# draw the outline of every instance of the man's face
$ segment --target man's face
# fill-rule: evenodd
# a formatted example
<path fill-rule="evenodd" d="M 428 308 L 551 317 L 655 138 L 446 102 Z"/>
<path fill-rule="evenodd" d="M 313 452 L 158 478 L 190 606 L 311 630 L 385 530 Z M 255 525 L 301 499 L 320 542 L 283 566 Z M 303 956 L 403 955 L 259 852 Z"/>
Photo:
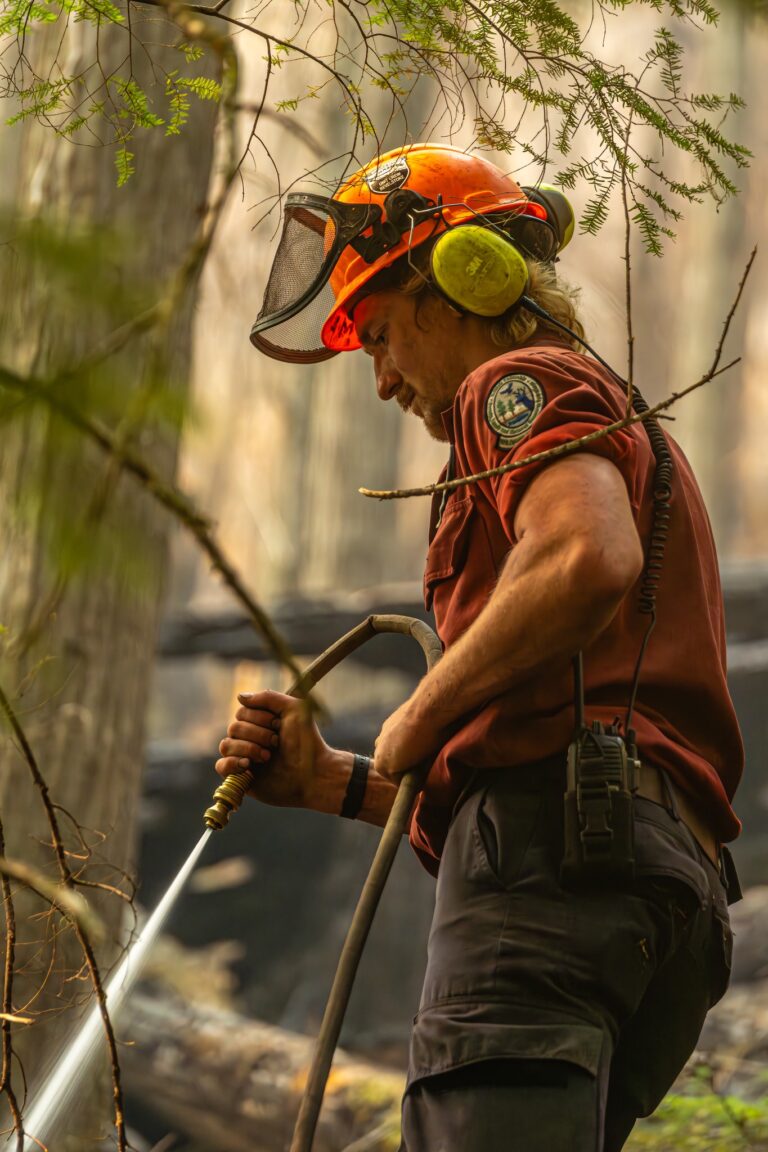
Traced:
<path fill-rule="evenodd" d="M 395 398 L 401 407 L 422 419 L 428 432 L 437 440 L 447 440 L 440 413 L 452 406 L 456 393 L 466 374 L 460 336 L 461 318 L 441 300 L 432 296 L 417 298 L 392 291 L 376 293 L 363 299 L 354 312 L 355 327 L 364 349 L 373 359 L 377 391 L 383 400 Z"/>

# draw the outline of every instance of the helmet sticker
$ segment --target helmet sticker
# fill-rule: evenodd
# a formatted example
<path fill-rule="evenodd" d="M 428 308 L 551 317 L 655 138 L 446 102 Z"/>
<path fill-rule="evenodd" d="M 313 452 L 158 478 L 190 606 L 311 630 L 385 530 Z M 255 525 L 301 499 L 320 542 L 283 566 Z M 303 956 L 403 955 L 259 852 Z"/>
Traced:
<path fill-rule="evenodd" d="M 377 166 L 370 174 L 366 175 L 365 180 L 372 192 L 382 195 L 401 188 L 407 181 L 411 173 L 406 160 L 404 156 L 398 156 Z"/>
<path fill-rule="evenodd" d="M 533 377 L 523 374 L 508 374 L 498 380 L 489 393 L 486 403 L 485 414 L 487 423 L 497 435 L 497 447 L 504 449 L 510 449 L 523 439 L 544 407 L 545 397 L 543 388 Z"/>

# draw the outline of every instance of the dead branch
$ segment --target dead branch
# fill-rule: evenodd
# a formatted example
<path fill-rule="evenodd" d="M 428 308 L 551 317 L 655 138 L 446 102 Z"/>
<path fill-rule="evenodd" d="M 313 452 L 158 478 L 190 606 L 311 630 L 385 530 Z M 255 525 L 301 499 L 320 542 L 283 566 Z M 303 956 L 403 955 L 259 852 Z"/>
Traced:
<path fill-rule="evenodd" d="M 152 497 L 170 512 L 194 538 L 209 558 L 213 566 L 244 608 L 250 621 L 264 640 L 276 660 L 290 669 L 297 678 L 302 670 L 266 613 L 246 589 L 240 577 L 214 539 L 206 519 L 197 511 L 189 497 L 164 481 L 148 462 L 129 445 L 119 443 L 118 439 L 105 425 L 75 408 L 58 392 L 56 380 L 46 381 L 21 376 L 0 365 L 0 383 L 41 400 L 53 408 L 70 423 L 82 432 L 105 453 L 117 460 L 123 470 L 132 475 Z"/>
<path fill-rule="evenodd" d="M 632 122 L 632 116 L 630 112 L 624 144 L 625 154 L 621 172 L 621 195 L 624 219 L 625 302 L 625 308 L 627 332 L 627 396 L 625 416 L 631 418 L 633 401 L 634 381 L 634 339 L 632 313 L 631 269 L 631 220 L 629 208 L 629 195 L 626 153 L 628 149 Z"/>
<path fill-rule="evenodd" d="M 739 356 L 722 367 L 718 367 L 727 335 L 757 253 L 756 246 L 751 253 L 742 276 L 732 305 L 726 317 L 711 367 L 699 380 L 685 388 L 674 393 L 644 413 L 637 413 L 623 418 L 576 439 L 481 472 L 421 487 L 390 490 L 372 490 L 361 487 L 358 491 L 364 496 L 381 500 L 401 499 L 449 491 L 510 472 L 542 461 L 553 460 L 572 454 L 598 440 L 637 423 L 642 423 L 666 411 L 682 398 L 718 377 L 741 361 Z"/>
<path fill-rule="evenodd" d="M 740 356 L 714 372 L 709 372 L 693 384 L 669 397 L 644 413 L 621 419 L 574 440 L 485 471 L 418 488 L 379 491 L 362 488 L 357 489 L 362 495 L 382 500 L 422 496 L 452 490 L 483 480 L 502 475 L 541 461 L 557 459 L 574 453 L 588 445 L 626 427 L 649 420 L 670 407 L 685 396 L 722 374 L 740 362 Z"/>
<path fill-rule="evenodd" d="M 72 923 L 81 948 L 98 1002 L 110 1056 L 116 1133 L 118 1152 L 127 1152 L 127 1146 L 121 1077 L 116 1038 L 107 1007 L 105 990 L 90 936 L 76 918 Z M 58 865 L 61 885 L 76 895 L 75 882 L 68 865 L 55 807 L 50 798 L 48 787 L 40 769 L 26 734 L 7 697 L 0 686 L 0 710 L 6 716 L 41 797 L 51 833 L 53 847 Z"/>
<path fill-rule="evenodd" d="M 0 1040 L 2 1047 L 2 1067 L 0 1071 L 0 1095 L 5 1094 L 8 1100 L 16 1141 L 17 1152 L 23 1152 L 23 1142 L 24 1136 L 21 1112 L 12 1082 L 12 1069 L 13 1051 L 12 1028 L 13 1023 L 27 1022 L 27 1018 L 15 1016 L 13 1010 L 13 983 L 15 967 L 16 921 L 11 889 L 7 874 L 2 874 L 2 886 L 5 927 L 5 947 L 4 962 Z M 0 820 L 0 851 L 4 856 L 5 848 L 4 829 Z"/>
<path fill-rule="evenodd" d="M 105 938 L 104 924 L 98 916 L 90 907 L 87 901 L 76 889 L 53 881 L 38 869 L 22 861 L 8 858 L 0 854 L 0 872 L 3 876 L 17 881 L 33 891 L 49 904 L 56 907 L 73 922 L 85 930 L 92 939 L 99 941 Z"/>

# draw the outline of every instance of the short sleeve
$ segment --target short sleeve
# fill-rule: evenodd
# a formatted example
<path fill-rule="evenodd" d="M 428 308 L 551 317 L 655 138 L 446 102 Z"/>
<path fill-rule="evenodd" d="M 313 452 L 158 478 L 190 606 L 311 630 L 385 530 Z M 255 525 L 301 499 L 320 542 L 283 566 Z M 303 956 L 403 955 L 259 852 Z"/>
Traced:
<path fill-rule="evenodd" d="M 454 418 L 457 452 L 463 474 L 480 472 L 526 458 L 580 438 L 623 419 L 625 399 L 622 391 L 595 362 L 564 347 L 515 351 L 483 365 L 464 380 L 457 396 Z M 589 442 L 582 449 L 611 460 L 623 475 L 634 512 L 639 506 L 638 475 L 638 426 L 630 426 Z M 510 542 L 515 542 L 513 526 L 517 507 L 527 485 L 551 460 L 533 462 L 482 482 L 483 491 L 497 508 Z"/>

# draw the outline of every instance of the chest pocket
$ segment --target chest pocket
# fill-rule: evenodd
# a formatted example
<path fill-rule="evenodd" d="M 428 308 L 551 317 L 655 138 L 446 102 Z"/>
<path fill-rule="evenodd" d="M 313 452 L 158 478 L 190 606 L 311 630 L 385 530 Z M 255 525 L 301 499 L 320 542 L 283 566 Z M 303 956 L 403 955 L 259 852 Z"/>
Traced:
<path fill-rule="evenodd" d="M 436 587 L 443 582 L 452 580 L 464 567 L 468 555 L 473 507 L 472 497 L 468 496 L 457 499 L 454 495 L 446 505 L 442 520 L 429 548 L 424 576 L 424 598 L 427 611 L 432 608 Z"/>

